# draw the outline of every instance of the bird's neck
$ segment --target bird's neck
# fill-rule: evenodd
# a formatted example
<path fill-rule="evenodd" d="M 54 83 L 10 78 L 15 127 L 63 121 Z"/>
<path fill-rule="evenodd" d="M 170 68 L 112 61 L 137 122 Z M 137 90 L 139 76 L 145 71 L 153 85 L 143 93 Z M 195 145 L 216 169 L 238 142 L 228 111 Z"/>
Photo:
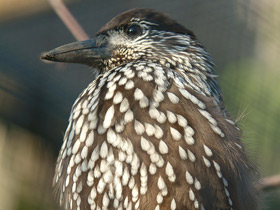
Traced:
<path fill-rule="evenodd" d="M 177 77 L 188 87 L 192 89 L 198 93 L 204 96 L 214 97 L 214 103 L 221 105 L 223 100 L 221 95 L 219 86 L 216 79 L 216 75 L 214 69 L 214 65 L 210 56 L 204 49 L 200 44 L 196 42 L 188 46 L 185 46 L 180 52 L 179 49 L 163 50 L 158 46 L 150 48 L 149 53 L 142 54 L 138 52 L 140 50 L 135 48 L 133 53 L 130 54 L 133 56 L 128 56 L 124 53 L 122 56 L 120 51 L 117 57 L 112 57 L 111 59 L 103 61 L 103 66 L 100 72 L 105 73 L 113 69 L 129 65 L 129 66 L 140 63 L 145 63 L 149 60 L 149 63 L 153 63 L 162 67 L 167 73 L 173 77 Z M 158 51 L 154 50 L 161 49 Z"/>

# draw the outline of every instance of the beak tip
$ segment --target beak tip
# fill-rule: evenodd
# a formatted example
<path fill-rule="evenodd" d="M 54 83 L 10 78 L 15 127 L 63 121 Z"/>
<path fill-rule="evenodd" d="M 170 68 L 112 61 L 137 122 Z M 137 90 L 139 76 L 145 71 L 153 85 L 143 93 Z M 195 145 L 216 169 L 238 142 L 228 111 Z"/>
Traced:
<path fill-rule="evenodd" d="M 55 56 L 51 54 L 48 52 L 43 52 L 40 57 L 40 59 L 44 60 L 48 60 L 53 61 Z"/>

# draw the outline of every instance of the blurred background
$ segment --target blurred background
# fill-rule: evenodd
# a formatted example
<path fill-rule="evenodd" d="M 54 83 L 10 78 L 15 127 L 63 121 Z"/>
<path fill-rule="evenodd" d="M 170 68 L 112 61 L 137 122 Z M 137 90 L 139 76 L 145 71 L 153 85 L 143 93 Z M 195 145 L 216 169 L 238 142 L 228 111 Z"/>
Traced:
<path fill-rule="evenodd" d="M 73 42 L 74 38 L 49 5 L 47 0 L 0 0 L 0 210 L 49 210 L 58 209 L 51 185 L 55 163 L 62 140 L 71 107 L 74 101 L 79 94 L 94 78 L 88 67 L 76 64 L 47 64 L 40 61 L 39 57 L 41 53 L 66 43 Z M 167 13 L 177 21 L 193 31 L 212 56 L 216 64 L 216 68 L 227 108 L 233 117 L 238 118 L 251 159 L 258 165 L 261 177 L 272 175 L 280 173 L 280 24 L 280 0 L 178 0 L 174 1 L 166 0 L 111 0 L 105 1 L 79 0 L 65 1 L 74 15 L 88 34 L 92 37 L 101 26 L 117 14 L 125 10 L 136 7 L 143 7 L 152 8 Z M 264 191 L 262 196 L 267 210 L 280 210 L 280 188 L 271 190 Z"/>

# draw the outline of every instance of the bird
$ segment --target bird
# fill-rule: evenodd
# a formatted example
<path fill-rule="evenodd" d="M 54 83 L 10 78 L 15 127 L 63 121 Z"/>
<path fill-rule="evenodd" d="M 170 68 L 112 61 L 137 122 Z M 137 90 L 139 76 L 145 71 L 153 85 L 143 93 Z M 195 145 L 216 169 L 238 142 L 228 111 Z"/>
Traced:
<path fill-rule="evenodd" d="M 85 64 L 92 68 L 96 76 L 76 100 L 73 106 L 55 169 L 54 184 L 62 207 L 67 210 L 120 209 L 164 209 L 239 210 L 258 209 L 258 193 L 255 186 L 257 170 L 249 159 L 242 140 L 242 134 L 237 124 L 230 116 L 225 107 L 212 58 L 192 32 L 165 14 L 152 9 L 136 8 L 120 13 L 101 28 L 94 37 L 88 40 L 70 43 L 42 54 L 41 59 L 53 61 Z"/>

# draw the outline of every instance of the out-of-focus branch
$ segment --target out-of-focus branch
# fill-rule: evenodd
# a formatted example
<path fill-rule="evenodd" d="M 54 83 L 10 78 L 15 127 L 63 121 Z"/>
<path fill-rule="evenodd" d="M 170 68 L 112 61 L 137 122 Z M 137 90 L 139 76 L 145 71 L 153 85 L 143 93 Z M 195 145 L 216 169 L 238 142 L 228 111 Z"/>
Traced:
<path fill-rule="evenodd" d="M 259 189 L 262 190 L 272 189 L 275 188 L 280 187 L 280 174 L 276 175 L 270 176 L 269 177 L 265 177 L 260 180 Z"/>
<path fill-rule="evenodd" d="M 57 14 L 69 30 L 75 38 L 79 41 L 85 40 L 89 39 L 89 36 L 88 36 L 80 25 L 65 5 L 62 0 L 49 0 L 50 3 L 53 8 Z"/>

